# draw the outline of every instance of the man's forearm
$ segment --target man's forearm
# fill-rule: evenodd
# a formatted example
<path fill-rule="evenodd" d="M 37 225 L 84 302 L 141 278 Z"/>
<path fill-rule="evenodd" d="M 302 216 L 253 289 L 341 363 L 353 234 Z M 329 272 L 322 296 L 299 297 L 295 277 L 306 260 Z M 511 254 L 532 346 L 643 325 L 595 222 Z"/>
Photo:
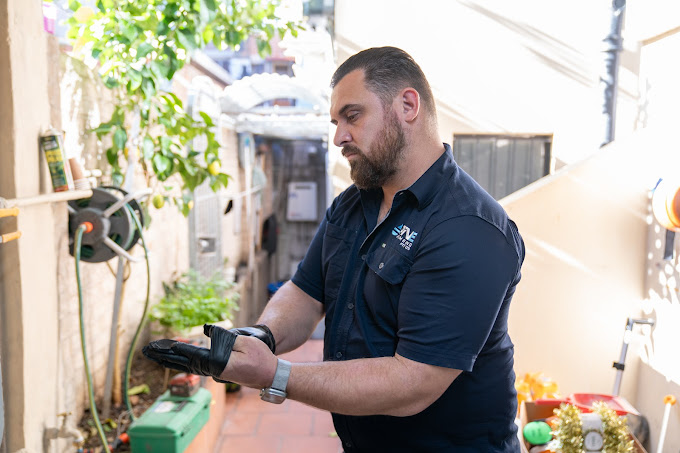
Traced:
<path fill-rule="evenodd" d="M 407 416 L 417 414 L 436 401 L 461 371 L 441 368 L 414 362 L 399 356 L 333 362 L 293 364 L 287 390 L 289 398 L 324 410 L 347 415 L 380 415 Z"/>
<path fill-rule="evenodd" d="M 309 296 L 290 281 L 279 288 L 268 303 L 257 323 L 267 325 L 271 330 L 276 342 L 276 353 L 278 354 L 290 351 L 302 345 L 310 336 L 323 315 L 323 305 Z"/>

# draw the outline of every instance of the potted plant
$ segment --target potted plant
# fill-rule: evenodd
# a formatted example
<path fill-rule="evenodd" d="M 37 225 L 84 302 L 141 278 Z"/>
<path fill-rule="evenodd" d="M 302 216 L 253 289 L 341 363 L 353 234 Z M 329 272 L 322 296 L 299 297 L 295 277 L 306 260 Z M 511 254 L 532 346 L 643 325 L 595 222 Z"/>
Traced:
<path fill-rule="evenodd" d="M 203 324 L 208 323 L 220 325 L 225 328 L 233 327 L 231 323 L 234 312 L 238 310 L 239 295 L 235 288 L 233 283 L 228 281 L 218 272 L 210 278 L 203 277 L 194 270 L 190 270 L 170 283 L 163 283 L 164 294 L 158 303 L 151 308 L 148 319 L 152 322 L 152 334 L 160 335 L 164 338 L 180 337 L 193 338 L 203 338 Z"/>

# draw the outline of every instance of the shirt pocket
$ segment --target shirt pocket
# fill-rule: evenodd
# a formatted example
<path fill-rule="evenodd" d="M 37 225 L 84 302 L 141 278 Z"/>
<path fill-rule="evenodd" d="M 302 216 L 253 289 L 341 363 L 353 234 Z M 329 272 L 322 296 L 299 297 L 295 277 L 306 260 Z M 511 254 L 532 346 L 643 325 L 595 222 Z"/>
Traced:
<path fill-rule="evenodd" d="M 324 273 L 324 298 L 336 300 L 348 260 L 353 241 L 356 236 L 356 231 L 329 223 L 326 226 L 322 251 L 322 262 Z"/>
<path fill-rule="evenodd" d="M 413 263 L 409 258 L 403 255 L 398 251 L 390 247 L 380 248 L 373 252 L 368 254 L 366 258 L 366 262 L 369 268 L 379 277 L 390 285 L 398 285 L 402 283 L 406 275 L 410 269 Z"/>

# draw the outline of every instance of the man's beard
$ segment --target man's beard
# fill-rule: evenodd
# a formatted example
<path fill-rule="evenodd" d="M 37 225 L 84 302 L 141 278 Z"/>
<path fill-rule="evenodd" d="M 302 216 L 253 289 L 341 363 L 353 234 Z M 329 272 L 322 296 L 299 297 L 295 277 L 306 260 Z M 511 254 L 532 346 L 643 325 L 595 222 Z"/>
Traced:
<path fill-rule="evenodd" d="M 376 137 L 368 155 L 355 146 L 349 145 L 343 147 L 342 155 L 356 154 L 355 158 L 350 162 L 350 175 L 356 186 L 361 189 L 373 189 L 382 187 L 388 180 L 396 174 L 399 168 L 406 144 L 404 132 L 394 111 L 390 109 L 384 116 L 385 126 Z"/>

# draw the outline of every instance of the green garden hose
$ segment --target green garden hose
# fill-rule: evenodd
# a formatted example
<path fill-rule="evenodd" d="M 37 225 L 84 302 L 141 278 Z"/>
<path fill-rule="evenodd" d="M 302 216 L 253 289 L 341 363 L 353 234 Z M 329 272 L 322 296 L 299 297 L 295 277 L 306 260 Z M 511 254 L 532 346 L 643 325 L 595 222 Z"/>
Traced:
<path fill-rule="evenodd" d="M 84 225 L 79 225 L 75 234 L 74 252 L 79 303 L 80 328 L 81 344 L 87 380 L 90 408 L 98 434 L 102 443 L 105 452 L 110 453 L 110 451 L 106 437 L 98 415 L 95 399 L 85 340 L 85 330 L 83 312 L 83 303 L 82 286 L 80 272 L 80 264 L 82 237 L 87 227 Z M 142 231 L 142 226 L 140 221 L 136 214 L 129 204 L 124 205 L 129 211 L 139 234 L 142 245 L 144 249 L 147 275 L 147 285 L 145 302 L 142 316 L 134 336 L 128 353 L 125 370 L 124 389 L 124 401 L 132 421 L 136 418 L 133 412 L 129 398 L 128 392 L 131 364 L 139 336 L 144 326 L 146 321 L 150 298 L 151 277 L 148 251 Z"/>
<path fill-rule="evenodd" d="M 129 398 L 128 391 L 131 363 L 139 336 L 146 322 L 150 298 L 151 277 L 148 251 L 142 231 L 142 226 L 137 216 L 132 208 L 127 203 L 126 206 L 130 213 L 135 223 L 144 250 L 147 274 L 147 282 L 146 297 L 142 316 L 130 346 L 125 369 L 124 389 L 123 391 L 125 404 L 130 414 L 131 420 L 135 420 L 135 416 L 132 410 Z"/>
<path fill-rule="evenodd" d="M 80 258 L 82 237 L 87 227 L 83 223 L 76 228 L 74 250 L 76 275 L 78 290 L 80 327 L 81 347 L 83 355 L 85 369 L 87 380 L 90 409 L 95 422 L 96 428 L 103 446 L 106 453 L 110 453 L 107 440 L 99 418 L 95 402 L 91 373 L 90 374 L 89 362 L 87 358 L 83 312 L 83 305 L 82 288 L 80 274 Z"/>

